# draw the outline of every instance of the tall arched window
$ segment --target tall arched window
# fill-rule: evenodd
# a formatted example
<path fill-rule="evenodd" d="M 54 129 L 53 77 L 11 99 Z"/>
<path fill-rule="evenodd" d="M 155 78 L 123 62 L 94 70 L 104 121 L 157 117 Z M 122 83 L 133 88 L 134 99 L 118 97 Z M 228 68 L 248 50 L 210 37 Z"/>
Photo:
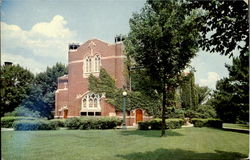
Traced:
<path fill-rule="evenodd" d="M 100 57 L 101 56 L 97 55 L 95 56 L 94 69 L 95 72 L 99 72 L 100 70 Z"/>
<path fill-rule="evenodd" d="M 92 69 L 91 64 L 92 66 L 91 62 L 91 58 L 89 58 L 89 60 L 88 67 L 89 69 L 88 73 L 91 73 Z"/>
<path fill-rule="evenodd" d="M 98 99 L 96 97 L 94 100 L 94 108 L 97 108 L 98 106 Z"/>
<path fill-rule="evenodd" d="M 91 57 L 87 57 L 85 60 L 85 65 L 84 63 L 85 67 L 85 73 L 90 73 L 91 71 Z"/>
<path fill-rule="evenodd" d="M 85 96 L 82 101 L 82 107 L 85 108 L 87 107 L 87 102 L 86 104 L 87 100 Z"/>

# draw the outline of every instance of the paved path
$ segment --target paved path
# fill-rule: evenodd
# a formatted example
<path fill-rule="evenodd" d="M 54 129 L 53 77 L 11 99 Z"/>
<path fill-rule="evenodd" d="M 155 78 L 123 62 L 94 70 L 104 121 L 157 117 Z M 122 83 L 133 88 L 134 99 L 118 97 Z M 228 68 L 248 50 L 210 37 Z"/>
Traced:
<path fill-rule="evenodd" d="M 13 131 L 15 129 L 11 128 L 1 128 L 1 131 Z"/>

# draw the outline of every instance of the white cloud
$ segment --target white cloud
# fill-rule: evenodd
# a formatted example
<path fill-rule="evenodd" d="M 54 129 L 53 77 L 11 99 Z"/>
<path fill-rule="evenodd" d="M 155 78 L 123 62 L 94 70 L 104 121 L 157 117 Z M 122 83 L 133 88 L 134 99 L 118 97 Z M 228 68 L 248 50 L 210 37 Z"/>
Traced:
<path fill-rule="evenodd" d="M 208 77 L 205 79 L 201 79 L 199 80 L 199 84 L 203 86 L 208 86 L 210 88 L 215 89 L 216 81 L 218 81 L 220 78 L 219 74 L 215 72 L 208 72 L 207 75 Z"/>
<path fill-rule="evenodd" d="M 65 63 L 67 59 L 67 51 L 68 43 L 74 41 L 76 35 L 75 32 L 70 30 L 67 26 L 67 21 L 61 15 L 57 15 L 49 22 L 43 22 L 35 24 L 30 30 L 24 30 L 16 25 L 11 25 L 1 21 L 1 35 L 2 33 L 1 42 L 1 52 L 11 52 L 12 54 L 14 49 L 14 54 L 18 54 L 18 49 L 23 48 L 26 50 L 31 51 L 29 54 L 50 58 L 56 58 L 57 60 Z"/>
<path fill-rule="evenodd" d="M 10 62 L 12 62 L 14 64 L 19 64 L 23 67 L 29 70 L 33 73 L 38 73 L 44 71 L 46 68 L 46 66 L 45 66 L 41 63 L 31 58 L 26 58 L 22 56 L 18 55 L 11 54 L 7 53 L 3 53 L 1 58 L 2 60 L 1 62 L 2 64 L 7 61 Z"/>

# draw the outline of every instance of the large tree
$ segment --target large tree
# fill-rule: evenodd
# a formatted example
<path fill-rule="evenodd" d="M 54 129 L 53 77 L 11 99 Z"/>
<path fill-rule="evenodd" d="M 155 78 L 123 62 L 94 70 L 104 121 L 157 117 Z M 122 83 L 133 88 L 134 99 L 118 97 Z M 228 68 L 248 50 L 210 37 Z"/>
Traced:
<path fill-rule="evenodd" d="M 2 117 L 4 113 L 13 111 L 27 96 L 29 93 L 31 88 L 30 87 L 34 80 L 34 76 L 31 72 L 26 69 L 25 69 L 18 65 L 3 65 L 0 70 L 1 78 L 0 89 L 1 87 L 1 103 L 0 101 L 1 109 L 1 115 Z"/>
<path fill-rule="evenodd" d="M 223 55 L 231 55 L 235 54 L 234 49 L 238 49 L 241 55 L 246 53 L 249 49 L 249 33 L 248 10 L 248 5 L 242 0 L 231 1 L 211 0 L 202 1 L 200 0 L 189 0 L 189 4 L 187 6 L 190 10 L 195 9 L 203 9 L 204 13 L 203 15 L 197 18 L 196 22 L 201 26 L 199 30 L 202 35 L 202 39 L 200 41 L 200 46 L 205 50 L 212 52 L 217 52 Z"/>
<path fill-rule="evenodd" d="M 64 64 L 57 63 L 57 64 L 51 67 L 47 67 L 46 71 L 38 74 L 36 75 L 34 84 L 32 86 L 32 90 L 30 96 L 22 102 L 22 106 L 26 107 L 35 111 L 39 111 L 42 117 L 53 118 L 52 110 L 53 111 L 54 111 L 55 101 L 55 92 L 57 88 L 57 81 L 58 77 L 62 76 L 66 74 L 67 74 L 67 69 Z"/>
<path fill-rule="evenodd" d="M 160 88 L 156 88 L 158 93 L 162 95 L 162 131 L 161 136 L 165 135 L 166 104 L 171 106 L 171 102 L 166 99 L 167 97 L 171 99 L 177 85 L 177 80 L 182 70 L 186 68 L 191 59 L 197 51 L 198 46 L 197 39 L 199 36 L 195 21 L 196 16 L 195 11 L 189 15 L 188 10 L 184 7 L 183 2 L 171 0 L 167 1 L 162 1 L 158 0 L 156 1 L 148 0 L 141 12 L 139 13 L 135 13 L 130 20 L 130 31 L 126 40 L 125 39 L 126 50 L 127 54 L 133 58 L 137 64 L 145 69 L 151 80 L 159 84 Z"/>
<path fill-rule="evenodd" d="M 233 60 L 233 64 L 231 65 L 226 65 L 227 68 L 229 72 L 229 77 L 225 78 L 222 79 L 217 82 L 216 89 L 212 103 L 215 105 L 217 112 L 218 116 L 225 122 L 248 122 L 249 118 L 249 67 L 248 65 L 249 53 L 246 54 L 248 55 L 240 58 L 234 58 Z"/>
<path fill-rule="evenodd" d="M 90 90 L 96 93 L 101 94 L 105 93 L 106 100 L 116 108 L 116 110 L 122 111 L 122 98 L 123 100 L 122 92 L 123 90 L 115 86 L 115 82 L 113 78 L 102 68 L 100 71 L 100 73 L 99 77 L 96 77 L 92 75 L 90 75 L 89 80 L 89 90 Z M 159 103 L 158 104 L 158 99 L 151 99 L 153 98 L 147 95 L 142 92 L 136 91 L 128 91 L 127 108 L 126 106 L 127 111 L 130 111 L 139 107 L 147 111 L 150 115 L 157 116 Z"/>

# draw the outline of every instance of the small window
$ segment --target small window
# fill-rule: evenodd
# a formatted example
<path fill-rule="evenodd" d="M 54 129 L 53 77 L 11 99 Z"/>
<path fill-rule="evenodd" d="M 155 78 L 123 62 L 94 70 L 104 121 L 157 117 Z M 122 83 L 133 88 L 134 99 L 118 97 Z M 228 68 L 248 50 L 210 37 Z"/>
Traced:
<path fill-rule="evenodd" d="M 130 116 L 130 111 L 127 111 L 127 116 Z"/>
<path fill-rule="evenodd" d="M 87 112 L 81 112 L 81 116 L 87 116 Z"/>
<path fill-rule="evenodd" d="M 94 112 L 88 112 L 88 116 L 94 116 Z"/>
<path fill-rule="evenodd" d="M 96 117 L 97 116 L 101 116 L 101 112 L 95 112 Z"/>
<path fill-rule="evenodd" d="M 86 105 L 86 98 L 84 98 L 82 102 L 82 107 L 84 108 L 88 107 Z"/>

